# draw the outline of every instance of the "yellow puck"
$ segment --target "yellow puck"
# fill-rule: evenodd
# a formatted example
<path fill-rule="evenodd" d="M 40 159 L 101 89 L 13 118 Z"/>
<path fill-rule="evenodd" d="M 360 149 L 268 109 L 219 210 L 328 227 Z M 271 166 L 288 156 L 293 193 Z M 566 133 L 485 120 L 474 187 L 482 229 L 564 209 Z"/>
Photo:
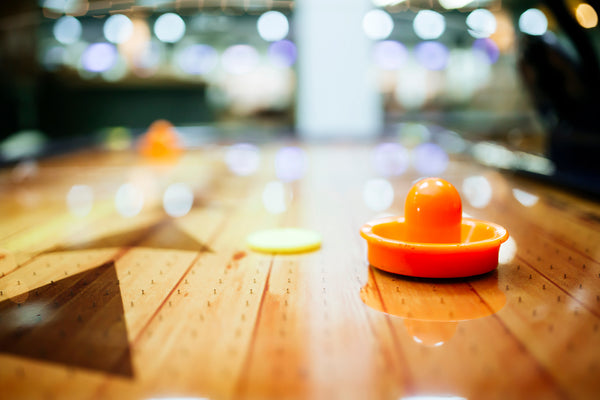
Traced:
<path fill-rule="evenodd" d="M 297 228 L 282 228 L 280 229 L 270 229 L 258 231 L 251 234 L 247 237 L 247 244 L 249 248 L 255 251 L 267 253 L 286 254 L 300 253 L 312 251 L 321 247 L 322 238 L 319 233 L 309 230 Z"/>

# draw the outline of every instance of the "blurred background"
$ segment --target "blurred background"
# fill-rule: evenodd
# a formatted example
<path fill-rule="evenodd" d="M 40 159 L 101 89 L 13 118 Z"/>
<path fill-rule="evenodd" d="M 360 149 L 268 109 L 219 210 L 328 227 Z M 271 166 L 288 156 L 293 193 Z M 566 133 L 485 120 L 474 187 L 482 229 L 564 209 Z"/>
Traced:
<path fill-rule="evenodd" d="M 597 98 L 600 76 L 597 25 L 598 1 L 426 0 L 19 0 L 0 3 L 0 136 L 3 161 L 27 157 L 29 148 L 64 150 L 112 135 L 135 135 L 145 131 L 154 120 L 165 119 L 192 136 L 223 140 L 245 138 L 267 141 L 278 137 L 312 139 L 372 140 L 384 137 L 425 136 L 443 130 L 459 152 L 463 141 L 498 144 L 479 149 L 479 158 L 485 162 L 574 179 L 585 186 L 600 180 L 595 152 L 600 149 L 595 114 L 600 109 Z M 505 149 L 543 157 L 531 168 L 521 159 L 511 165 Z"/>

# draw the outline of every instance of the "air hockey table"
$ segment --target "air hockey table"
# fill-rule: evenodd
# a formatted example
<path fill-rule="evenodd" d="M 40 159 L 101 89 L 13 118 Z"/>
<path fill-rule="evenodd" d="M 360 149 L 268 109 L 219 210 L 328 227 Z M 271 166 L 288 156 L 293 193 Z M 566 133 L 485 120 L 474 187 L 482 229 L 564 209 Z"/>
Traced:
<path fill-rule="evenodd" d="M 167 161 L 147 159 L 130 151 L 88 149 L 4 168 L 0 174 L 0 398 L 13 399 L 285 399 L 439 399 L 598 398 L 600 394 L 600 205 L 574 194 L 476 164 L 467 158 L 452 156 L 440 175 L 455 185 L 463 198 L 463 211 L 469 215 L 503 225 L 511 238 L 501 246 L 498 269 L 480 277 L 445 280 L 409 278 L 384 272 L 369 266 L 359 228 L 374 217 L 402 214 L 405 194 L 420 173 L 411 166 L 390 171 L 374 162 L 375 144 L 333 144 L 271 143 L 257 147 L 210 144 Z M 323 239 L 320 250 L 302 254 L 275 255 L 252 252 L 245 244 L 248 233 L 274 227 L 299 227 L 319 231 Z"/>

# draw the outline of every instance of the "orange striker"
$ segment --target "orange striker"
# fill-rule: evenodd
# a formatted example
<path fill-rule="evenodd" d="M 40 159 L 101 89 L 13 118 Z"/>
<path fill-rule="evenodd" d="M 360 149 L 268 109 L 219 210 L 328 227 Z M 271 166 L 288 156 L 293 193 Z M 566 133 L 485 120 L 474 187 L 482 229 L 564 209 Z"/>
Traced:
<path fill-rule="evenodd" d="M 413 185 L 406 198 L 404 217 L 390 217 L 367 222 L 360 230 L 361 235 L 368 243 L 368 260 L 371 265 L 382 270 L 407 276 L 433 278 L 453 278 L 477 275 L 494 270 L 497 266 L 500 245 L 508 239 L 508 234 L 505 228 L 490 222 L 462 217 L 462 205 L 460 195 L 453 185 L 441 178 L 425 178 Z"/>

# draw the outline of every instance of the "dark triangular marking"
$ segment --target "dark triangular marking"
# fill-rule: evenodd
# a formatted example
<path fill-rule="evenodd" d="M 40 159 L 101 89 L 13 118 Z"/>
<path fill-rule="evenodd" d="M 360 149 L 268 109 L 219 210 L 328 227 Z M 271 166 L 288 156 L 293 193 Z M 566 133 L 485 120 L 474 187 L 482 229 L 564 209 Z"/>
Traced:
<path fill-rule="evenodd" d="M 153 230 L 154 226 L 153 226 L 124 231 L 111 235 L 101 237 L 93 240 L 81 242 L 73 241 L 75 242 L 53 248 L 52 251 L 90 250 L 93 249 L 107 248 L 124 247 L 131 246 L 138 242 L 143 240 Z"/>
<path fill-rule="evenodd" d="M 205 244 L 200 242 L 179 228 L 173 221 L 169 221 L 143 240 L 143 242 L 139 244 L 145 247 L 199 252 L 212 252 L 211 248 Z"/>
<path fill-rule="evenodd" d="M 208 246 L 198 241 L 175 225 L 173 221 L 170 220 L 166 222 L 162 221 L 152 225 L 110 235 L 86 242 L 60 246 L 53 248 L 48 252 L 53 252 L 79 250 L 87 250 L 105 248 L 138 246 L 162 249 L 203 252 L 213 252 Z"/>
<path fill-rule="evenodd" d="M 131 355 L 119 283 L 113 261 L 98 267 L 43 286 L 11 299 L 0 302 L 0 352 L 104 372 L 133 378 Z"/>

